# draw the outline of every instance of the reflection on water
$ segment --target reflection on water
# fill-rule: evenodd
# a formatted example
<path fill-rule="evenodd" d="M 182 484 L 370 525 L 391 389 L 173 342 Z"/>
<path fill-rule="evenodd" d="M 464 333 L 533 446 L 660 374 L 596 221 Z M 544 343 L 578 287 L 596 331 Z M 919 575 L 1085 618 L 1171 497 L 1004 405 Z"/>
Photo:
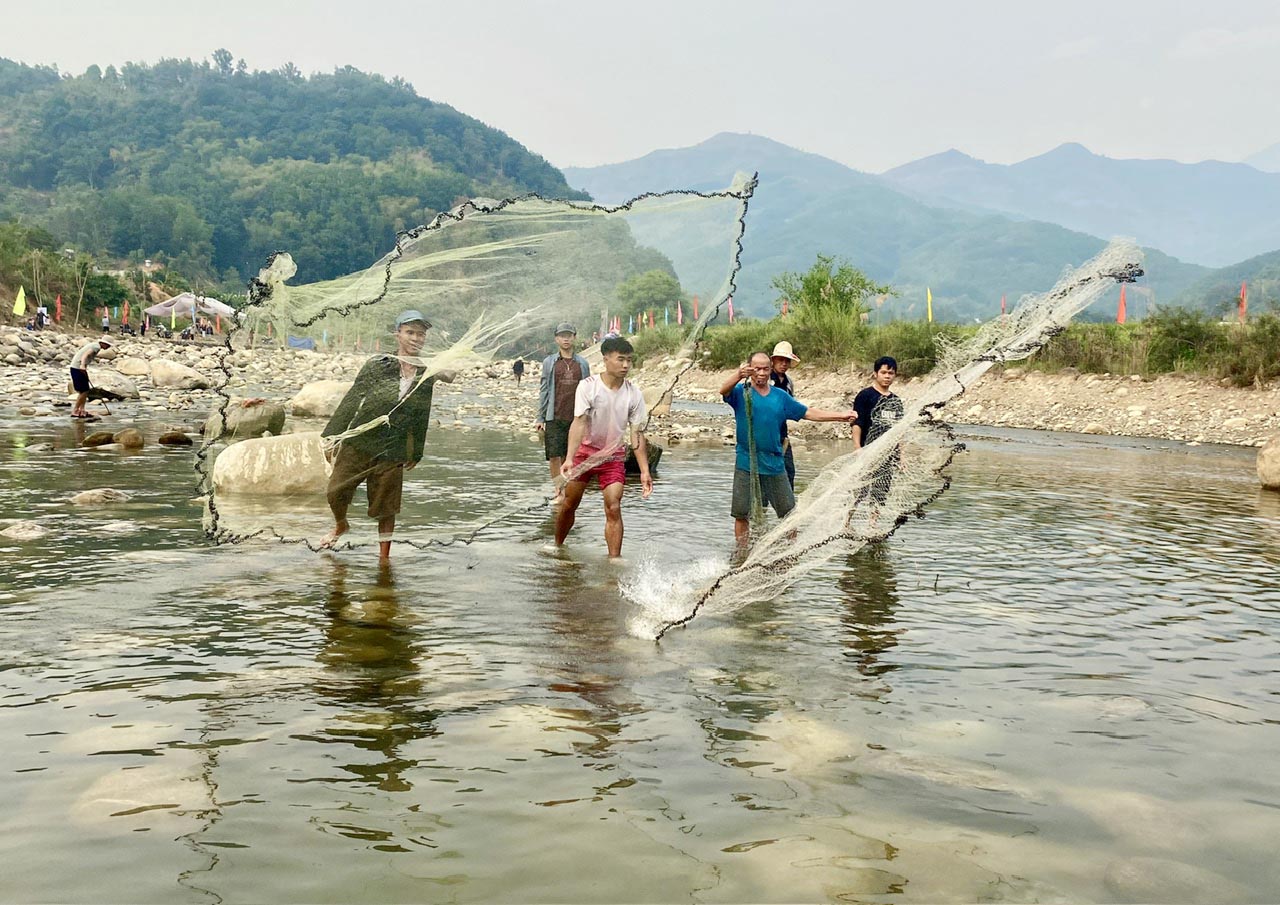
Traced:
<path fill-rule="evenodd" d="M 329 590 L 325 606 L 326 626 L 317 660 L 327 668 L 317 678 L 315 689 L 321 700 L 342 714 L 324 732 L 313 736 L 297 736 L 298 740 L 338 746 L 349 745 L 360 755 L 358 761 L 341 766 L 355 783 L 369 783 L 382 791 L 399 792 L 413 788 L 407 776 L 418 763 L 403 756 L 401 750 L 412 741 L 437 735 L 433 713 L 422 705 L 423 684 L 419 678 L 430 657 L 415 648 L 417 628 L 402 615 L 393 566 L 380 562 L 373 587 L 352 592 L 348 586 L 349 564 L 337 560 L 330 564 Z"/>
<path fill-rule="evenodd" d="M 837 578 L 837 585 L 844 593 L 844 609 L 841 620 L 846 629 L 846 655 L 861 674 L 871 677 L 881 676 L 897 668 L 897 664 L 884 661 L 883 654 L 898 644 L 898 636 L 903 630 L 894 624 L 894 614 L 898 604 L 897 584 L 889 544 L 881 543 L 867 546 L 847 558 Z"/>
<path fill-rule="evenodd" d="M 545 555 L 545 515 L 520 517 L 470 546 L 398 553 L 386 570 L 368 550 L 323 556 L 269 543 L 210 549 L 200 537 L 189 455 L 151 447 L 134 456 L 75 449 L 75 425 L 35 430 L 0 421 L 0 521 L 33 517 L 52 532 L 39 542 L 0 542 L 0 764 L 0 901 L 432 900 L 629 901 L 1265 901 L 1280 896 L 1273 840 L 1280 831 L 1280 782 L 1267 769 L 1280 723 L 1275 642 L 1280 615 L 1280 495 L 1259 494 L 1247 452 L 995 434 L 957 462 L 954 491 L 888 541 L 817 570 L 784 596 L 694 624 L 657 645 L 630 637 L 618 581 L 641 569 L 683 569 L 731 554 L 731 450 L 672 448 L 650 501 L 626 496 L 627 564 L 605 560 L 598 506 L 584 505 L 582 532 L 561 554 Z M 499 435 L 441 433 L 416 493 L 423 520 L 473 515 L 487 498 L 474 484 L 476 461 L 501 460 L 504 487 L 520 480 L 525 441 Z M 111 508 L 75 509 L 64 498 L 84 486 L 118 486 L 132 498 Z M 824 453 L 809 448 L 800 459 L 800 483 L 812 477 Z M 456 504 L 438 497 L 451 487 L 469 487 Z"/>

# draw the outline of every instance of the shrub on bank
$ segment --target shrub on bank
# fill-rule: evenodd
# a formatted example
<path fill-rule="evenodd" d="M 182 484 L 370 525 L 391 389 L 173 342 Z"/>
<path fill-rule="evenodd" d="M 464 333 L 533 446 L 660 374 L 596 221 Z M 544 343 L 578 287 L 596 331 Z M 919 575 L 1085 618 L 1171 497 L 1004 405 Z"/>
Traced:
<path fill-rule="evenodd" d="M 1138 374 L 1145 376 L 1179 372 L 1230 380 L 1239 387 L 1280 378 L 1280 313 L 1270 312 L 1254 317 L 1245 325 L 1224 323 L 1207 314 L 1171 308 L 1132 324 L 1074 322 L 1028 362 L 1029 367 L 1055 372 L 1069 366 L 1085 373 Z M 918 376 L 929 372 L 937 362 L 937 340 L 958 340 L 972 335 L 977 327 L 903 320 L 873 327 L 853 322 L 847 317 L 828 317 L 822 312 L 811 312 L 809 317 L 786 320 L 750 321 L 712 327 L 705 334 L 703 368 L 724 370 L 741 364 L 754 350 L 770 351 L 778 341 L 788 340 L 804 362 L 826 368 L 840 368 L 855 364 L 868 367 L 877 358 L 886 354 L 898 359 L 901 376 Z M 679 347 L 680 328 L 662 328 L 642 334 L 636 344 L 653 343 L 654 353 L 668 353 Z"/>
<path fill-rule="evenodd" d="M 1054 372 L 1068 366 L 1089 373 L 1140 374 L 1146 376 L 1175 372 L 1229 379 L 1237 385 L 1244 386 L 1280 377 L 1280 314 L 1266 312 L 1243 325 L 1222 322 L 1210 315 L 1178 308 L 1157 313 L 1138 323 L 1122 325 L 1111 323 L 1073 323 L 1030 362 L 1032 367 Z"/>
<path fill-rule="evenodd" d="M 675 354 L 680 348 L 691 331 L 692 326 L 666 325 L 652 329 L 646 329 L 630 338 L 634 351 L 634 360 L 637 365 L 641 365 L 647 358 Z"/>

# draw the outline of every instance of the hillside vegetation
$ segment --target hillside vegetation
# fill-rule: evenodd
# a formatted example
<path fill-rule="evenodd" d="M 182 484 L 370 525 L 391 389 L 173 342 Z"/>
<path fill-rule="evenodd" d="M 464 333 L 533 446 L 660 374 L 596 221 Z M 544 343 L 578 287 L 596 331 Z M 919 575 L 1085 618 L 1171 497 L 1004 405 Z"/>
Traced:
<path fill-rule="evenodd" d="M 505 197 L 530 192 L 580 199 L 554 167 L 504 134 L 448 106 L 420 97 L 409 83 L 347 68 L 307 77 L 290 64 L 273 71 L 252 71 L 221 49 L 209 61 L 163 60 L 155 65 L 93 66 L 77 77 L 0 58 L 0 218 L 40 227 L 83 252 L 120 258 L 162 258 L 189 279 L 240 288 L 274 250 L 289 250 L 299 266 L 298 281 L 326 279 L 364 267 L 391 248 L 397 230 L 418 225 L 467 196 Z"/>

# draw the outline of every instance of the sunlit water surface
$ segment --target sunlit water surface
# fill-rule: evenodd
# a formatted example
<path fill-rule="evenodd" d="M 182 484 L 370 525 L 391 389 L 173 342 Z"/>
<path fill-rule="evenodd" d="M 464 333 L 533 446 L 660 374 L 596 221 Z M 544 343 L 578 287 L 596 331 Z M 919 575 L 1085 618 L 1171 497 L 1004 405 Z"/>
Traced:
<path fill-rule="evenodd" d="M 780 598 L 693 624 L 656 645 L 628 635 L 618 580 L 652 562 L 674 570 L 729 557 L 731 449 L 672 447 L 651 501 L 627 493 L 625 565 L 604 561 L 599 495 L 589 495 L 566 555 L 547 555 L 546 514 L 516 517 L 470 544 L 420 551 L 401 544 L 386 572 L 367 548 L 323 556 L 280 543 L 209 547 L 200 532 L 190 453 L 150 446 L 140 454 L 74 450 L 73 426 L 0 420 L 0 522 L 33 517 L 52 530 L 41 541 L 0 541 L 0 897 L 7 901 L 707 901 L 1272 901 L 1279 900 L 1280 752 L 1280 497 L 1258 491 L 1249 451 L 998 433 L 971 441 L 948 495 L 879 548 L 830 565 Z M 514 487 L 535 488 L 545 469 L 536 444 L 501 434 L 434 432 L 401 520 L 475 518 Z M 130 490 L 131 502 L 83 511 L 67 504 L 70 492 L 100 485 Z M 830 451 L 800 453 L 802 484 Z"/>

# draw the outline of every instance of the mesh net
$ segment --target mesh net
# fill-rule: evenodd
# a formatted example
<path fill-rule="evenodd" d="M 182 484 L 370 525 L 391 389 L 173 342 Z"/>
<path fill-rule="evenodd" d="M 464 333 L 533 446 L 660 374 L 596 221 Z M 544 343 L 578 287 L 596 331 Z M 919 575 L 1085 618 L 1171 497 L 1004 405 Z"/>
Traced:
<path fill-rule="evenodd" d="M 545 506 L 557 491 L 552 481 L 535 491 L 499 488 L 493 507 L 460 506 L 446 523 L 425 504 L 426 490 L 414 467 L 425 453 L 443 389 L 456 378 L 512 355 L 542 360 L 558 322 L 576 323 L 582 338 L 636 314 L 619 308 L 618 287 L 630 278 L 656 271 L 675 277 L 684 306 L 696 295 L 707 302 L 687 337 L 686 352 L 732 292 L 754 177 L 740 176 L 722 192 L 680 191 L 646 195 L 615 207 L 528 197 L 503 201 L 471 200 L 398 238 L 396 247 L 368 268 L 334 280 L 292 286 L 296 269 L 288 254 L 277 254 L 251 285 L 249 304 L 236 318 L 221 354 L 225 379 L 215 413 L 220 429 L 207 434 L 197 460 L 206 491 L 206 532 L 221 543 L 264 537 L 316 547 L 362 486 L 370 501 L 368 520 L 361 498 L 338 547 L 360 546 L 388 537 L 378 526 L 379 513 L 400 509 L 394 540 L 419 545 L 469 540 L 487 527 Z M 256 411 L 265 414 L 285 394 L 296 394 L 288 434 L 233 442 L 232 424 Z M 618 452 L 631 438 L 623 432 L 579 467 L 579 472 Z M 536 412 L 532 406 L 520 419 L 531 427 Z M 422 317 L 397 326 L 405 312 Z"/>
<path fill-rule="evenodd" d="M 1116 241 L 1090 262 L 1068 273 L 1047 293 L 1025 297 L 1011 313 L 983 326 L 974 336 L 939 348 L 938 363 L 918 394 L 895 405 L 880 405 L 871 425 L 863 426 L 877 436 L 860 450 L 834 459 L 801 494 L 792 513 L 756 539 L 740 563 L 710 572 L 704 563 L 685 573 L 643 573 L 622 584 L 624 594 L 637 605 L 630 627 L 637 636 L 655 638 L 702 615 L 726 613 L 755 602 L 773 599 L 813 569 L 835 557 L 849 556 L 867 543 L 884 539 L 913 516 L 923 517 L 925 508 L 949 487 L 948 467 L 963 447 L 947 424 L 938 417 L 939 408 L 974 384 L 992 365 L 1027 358 L 1116 282 L 1131 282 L 1141 275 L 1141 253 L 1133 243 Z"/>

